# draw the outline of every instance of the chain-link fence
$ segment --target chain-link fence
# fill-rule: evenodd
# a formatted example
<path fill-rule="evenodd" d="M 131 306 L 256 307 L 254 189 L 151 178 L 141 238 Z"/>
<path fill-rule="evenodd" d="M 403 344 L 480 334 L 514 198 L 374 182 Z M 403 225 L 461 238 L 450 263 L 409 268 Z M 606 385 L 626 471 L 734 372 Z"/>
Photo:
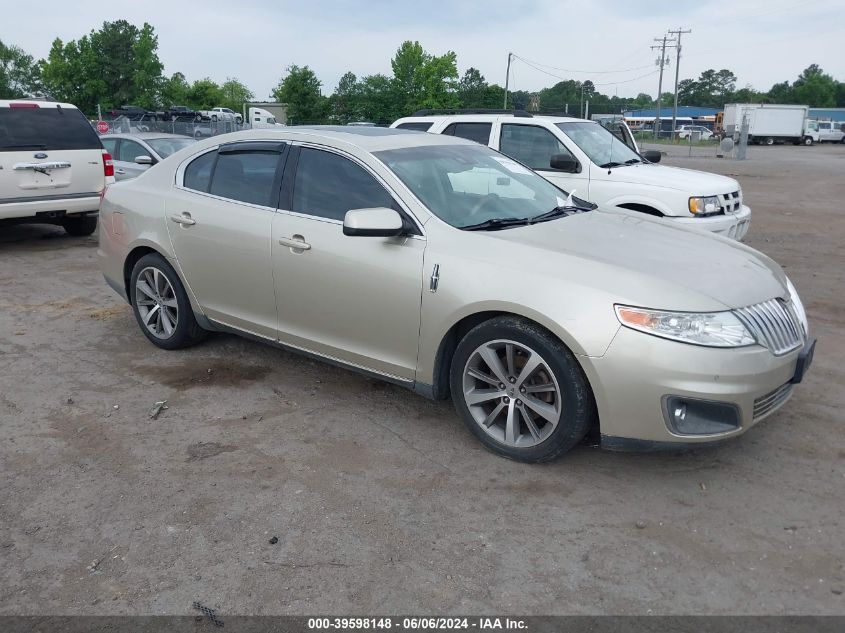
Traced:
<path fill-rule="evenodd" d="M 169 118 L 157 115 L 128 116 L 124 115 L 112 116 L 104 115 L 96 125 L 99 134 L 118 133 L 134 133 L 153 132 L 174 134 L 192 137 L 198 139 L 251 128 L 250 124 L 240 122 L 240 117 L 214 115 L 208 116 L 195 113 L 185 117 L 173 116 Z"/>

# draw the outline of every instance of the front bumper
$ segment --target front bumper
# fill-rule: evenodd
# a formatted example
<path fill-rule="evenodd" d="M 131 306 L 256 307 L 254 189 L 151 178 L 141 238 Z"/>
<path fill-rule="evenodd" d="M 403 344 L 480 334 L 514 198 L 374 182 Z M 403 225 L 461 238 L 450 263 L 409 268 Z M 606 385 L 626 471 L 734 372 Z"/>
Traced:
<path fill-rule="evenodd" d="M 742 434 L 755 424 L 779 409 L 792 395 L 799 357 L 802 352 L 800 348 L 777 358 L 766 348 L 757 345 L 735 349 L 708 348 L 671 341 L 621 327 L 604 356 L 580 358 L 595 395 L 599 415 L 603 445 L 613 448 L 622 448 L 625 443 L 641 447 L 669 445 L 682 446 L 716 442 Z M 709 434 L 686 435 L 673 431 L 668 424 L 664 404 L 666 396 L 678 396 L 734 405 L 738 411 L 738 427 L 731 430 Z"/>
<path fill-rule="evenodd" d="M 751 209 L 743 204 L 738 212 L 730 214 L 705 217 L 675 217 L 665 216 L 670 220 L 689 227 L 708 231 L 741 241 L 747 233 L 750 225 Z"/>

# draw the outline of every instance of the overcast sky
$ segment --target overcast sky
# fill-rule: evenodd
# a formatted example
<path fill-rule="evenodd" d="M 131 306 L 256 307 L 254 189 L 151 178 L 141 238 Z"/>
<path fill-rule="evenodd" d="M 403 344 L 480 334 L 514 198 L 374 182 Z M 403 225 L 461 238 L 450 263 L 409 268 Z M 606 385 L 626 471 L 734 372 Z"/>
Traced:
<path fill-rule="evenodd" d="M 793 81 L 802 69 L 813 63 L 845 82 L 845 0 L 477 0 L 434 0 L 410 2 L 381 0 L 288 2 L 283 0 L 233 0 L 199 3 L 179 1 L 107 2 L 88 0 L 42 0 L 10 15 L 6 10 L 0 25 L 0 40 L 20 46 L 38 58 L 47 56 L 53 38 L 76 39 L 107 20 L 126 19 L 136 24 L 152 23 L 159 38 L 159 54 L 167 74 L 181 70 L 190 81 L 207 76 L 217 81 L 236 76 L 253 90 L 257 99 L 266 99 L 289 64 L 310 65 L 323 83 L 323 93 L 331 94 L 341 75 L 349 69 L 359 76 L 380 72 L 390 74 L 390 59 L 403 40 L 419 40 L 427 51 L 437 54 L 454 49 L 461 75 L 470 65 L 478 68 L 490 83 L 504 83 L 507 55 L 510 50 L 546 73 L 517 60 L 512 64 L 511 88 L 533 91 L 555 84 L 560 78 L 591 79 L 602 93 L 623 96 L 657 92 L 656 52 L 648 48 L 669 29 L 693 29 L 683 40 L 680 78 L 697 77 L 702 70 L 728 68 L 738 76 L 738 88 L 748 84 L 765 91 L 778 81 Z M 674 74 L 674 59 L 663 89 L 670 90 Z"/>

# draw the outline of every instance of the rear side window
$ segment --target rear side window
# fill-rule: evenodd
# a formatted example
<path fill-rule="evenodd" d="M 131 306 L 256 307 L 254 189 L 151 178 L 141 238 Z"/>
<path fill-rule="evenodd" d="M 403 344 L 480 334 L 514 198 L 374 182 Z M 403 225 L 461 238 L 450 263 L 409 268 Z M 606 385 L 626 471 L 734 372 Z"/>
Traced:
<path fill-rule="evenodd" d="M 41 107 L 33 108 L 10 108 L 2 107 L 0 111 L 0 151 L 43 150 L 79 150 L 102 149 L 99 137 L 84 115 L 76 108 Z"/>
<path fill-rule="evenodd" d="M 210 183 L 212 170 L 217 154 L 212 151 L 201 155 L 190 163 L 185 170 L 184 175 L 184 187 L 203 192 L 208 192 Z"/>
<path fill-rule="evenodd" d="M 487 146 L 489 141 L 492 123 L 480 123 L 458 122 L 449 125 L 441 134 L 456 136 L 470 140 Z"/>
<path fill-rule="evenodd" d="M 102 143 L 107 152 L 113 156 L 111 157 L 116 157 L 116 150 L 118 139 L 112 138 L 107 139 L 102 139 Z"/>
<path fill-rule="evenodd" d="M 274 185 L 280 157 L 278 152 L 249 151 L 251 152 L 221 153 L 218 157 L 212 178 L 210 192 L 211 194 L 242 202 L 265 206 L 275 206 L 279 189 Z"/>
<path fill-rule="evenodd" d="M 394 202 L 389 193 L 364 169 L 350 160 L 332 153 L 309 148 L 303 148 L 299 157 L 294 185 L 292 211 L 314 216 L 342 221 L 347 211 L 354 209 L 382 207 L 392 208 Z"/>
<path fill-rule="evenodd" d="M 403 129 L 417 131 L 427 132 L 431 128 L 432 124 L 431 122 L 408 122 L 397 125 L 397 129 Z"/>

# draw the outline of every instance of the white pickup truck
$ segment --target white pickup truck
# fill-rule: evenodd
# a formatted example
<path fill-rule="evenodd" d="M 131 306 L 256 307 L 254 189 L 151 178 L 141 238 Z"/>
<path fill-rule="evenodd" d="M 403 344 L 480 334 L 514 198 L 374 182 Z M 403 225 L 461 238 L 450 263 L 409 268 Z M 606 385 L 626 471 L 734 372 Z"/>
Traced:
<path fill-rule="evenodd" d="M 596 122 L 566 117 L 533 115 L 518 111 L 475 112 L 444 115 L 433 111 L 421 111 L 396 121 L 390 127 L 458 136 L 485 144 L 531 168 L 564 190 L 604 207 L 615 207 L 662 218 L 678 224 L 706 230 L 739 240 L 745 236 L 749 228 L 751 211 L 743 202 L 741 187 L 736 180 L 721 175 L 654 164 L 660 160 L 659 152 L 640 152 L 623 122 L 617 135 Z"/>
<path fill-rule="evenodd" d="M 231 121 L 240 124 L 243 122 L 243 118 L 241 114 L 235 112 L 229 108 L 221 107 L 215 107 L 210 110 L 200 111 L 200 114 L 213 122 L 224 121 Z"/>

